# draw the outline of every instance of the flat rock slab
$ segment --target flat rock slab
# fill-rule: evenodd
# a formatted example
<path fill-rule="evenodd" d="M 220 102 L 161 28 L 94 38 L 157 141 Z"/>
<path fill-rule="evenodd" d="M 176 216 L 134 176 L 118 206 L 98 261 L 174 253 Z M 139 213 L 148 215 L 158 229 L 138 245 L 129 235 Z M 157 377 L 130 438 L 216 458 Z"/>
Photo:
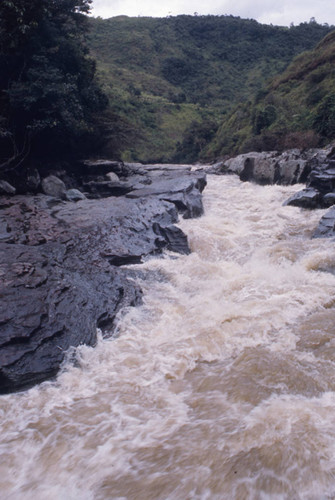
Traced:
<path fill-rule="evenodd" d="M 129 277 L 135 274 L 126 264 L 140 263 L 144 258 L 161 252 L 165 249 L 187 254 L 189 250 L 186 236 L 174 224 L 178 219 L 178 209 L 185 213 L 192 206 L 199 205 L 199 216 L 202 209 L 201 192 L 205 184 L 204 176 L 194 176 L 187 173 L 187 178 L 175 178 L 175 189 L 171 177 L 163 187 L 155 170 L 155 188 L 150 192 L 141 192 L 137 189 L 132 197 L 112 197 L 93 200 L 87 199 L 80 200 L 75 203 L 63 201 L 44 195 L 28 196 L 0 197 L 0 394 L 25 388 L 55 375 L 64 359 L 69 348 L 82 344 L 95 345 L 97 327 L 102 329 L 104 335 L 112 335 L 116 314 L 124 307 L 138 305 L 141 301 L 141 291 Z M 178 205 L 182 195 L 184 206 Z"/>
<path fill-rule="evenodd" d="M 206 174 L 203 172 L 192 172 L 188 169 L 181 167 L 168 168 L 165 170 L 159 170 L 157 166 L 151 169 L 151 166 L 142 167 L 147 182 L 137 183 L 131 191 L 125 196 L 129 198 L 138 198 L 142 197 L 155 196 L 162 200 L 168 201 L 174 203 L 180 213 L 182 213 L 184 218 L 192 218 L 201 216 L 203 213 L 203 209 L 201 193 L 206 185 Z"/>

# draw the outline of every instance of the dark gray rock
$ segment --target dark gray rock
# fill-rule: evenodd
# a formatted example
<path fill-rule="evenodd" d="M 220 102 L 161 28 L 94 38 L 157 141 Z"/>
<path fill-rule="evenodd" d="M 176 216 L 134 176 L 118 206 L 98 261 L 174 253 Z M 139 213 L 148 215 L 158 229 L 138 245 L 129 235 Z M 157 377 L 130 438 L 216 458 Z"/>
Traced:
<path fill-rule="evenodd" d="M 306 188 L 296 193 L 285 202 L 284 205 L 287 205 L 311 209 L 316 208 L 320 206 L 320 193 L 316 189 L 312 188 Z"/>
<path fill-rule="evenodd" d="M 79 164 L 79 169 L 83 175 L 88 175 L 97 176 L 101 175 L 103 176 L 111 172 L 115 173 L 119 176 L 123 176 L 127 174 L 128 170 L 122 162 L 104 159 L 98 159 L 96 160 L 85 160 Z"/>
<path fill-rule="evenodd" d="M 33 169 L 28 169 L 26 176 L 25 185 L 26 183 L 26 191 L 30 192 L 31 193 L 37 193 L 40 188 L 41 182 L 40 174 L 36 168 L 31 168 Z"/>
<path fill-rule="evenodd" d="M 156 196 L 160 199 L 174 203 L 180 213 L 183 213 L 183 218 L 200 217 L 203 213 L 203 207 L 201 194 L 206 184 L 206 174 L 203 172 L 185 172 L 179 171 L 179 174 L 176 178 L 175 173 L 171 176 L 171 172 L 169 176 L 165 171 L 163 175 L 150 177 L 151 183 L 147 186 L 138 186 L 126 195 L 129 198 L 137 198 L 151 196 Z"/>
<path fill-rule="evenodd" d="M 66 187 L 63 181 L 57 177 L 53 175 L 50 175 L 42 180 L 42 189 L 45 194 L 56 198 L 65 199 L 66 197 Z"/>
<path fill-rule="evenodd" d="M 326 194 L 333 191 L 335 188 L 335 168 L 334 161 L 329 161 L 323 165 L 317 167 L 311 172 L 309 181 L 308 185 L 313 188 L 318 190 L 322 194 Z"/>
<path fill-rule="evenodd" d="M 207 182 L 204 174 L 175 169 L 168 171 L 156 169 L 147 170 L 141 166 L 141 172 L 128 179 L 128 189 L 132 189 L 132 197 L 111 197 L 92 200 L 87 199 L 79 200 L 76 204 L 65 202 L 58 198 L 41 195 L 30 197 L 24 196 L 2 197 L 0 207 L 0 394 L 25 388 L 55 375 L 64 359 L 69 348 L 83 344 L 94 345 L 96 341 L 96 329 L 101 327 L 104 335 L 112 335 L 116 315 L 121 308 L 138 304 L 141 300 L 141 291 L 128 276 L 135 277 L 129 265 L 139 263 L 148 256 L 160 253 L 165 249 L 185 254 L 189 253 L 187 238 L 174 224 L 178 219 L 178 211 L 193 217 L 202 214 L 201 192 Z"/>
<path fill-rule="evenodd" d="M 329 209 L 324 215 L 321 219 L 318 226 L 313 235 L 314 238 L 331 238 L 335 237 L 335 206 Z"/>
<path fill-rule="evenodd" d="M 4 180 L 0 180 L 0 195 L 15 195 L 16 193 L 16 189 L 10 184 L 6 181 Z"/>
<path fill-rule="evenodd" d="M 305 183 L 307 179 L 310 172 L 310 167 L 307 160 L 302 158 L 294 159 L 289 157 L 291 156 L 286 157 L 283 153 L 278 159 L 275 174 L 274 180 L 276 184 L 287 185 L 292 185 L 298 183 Z"/>
<path fill-rule="evenodd" d="M 323 196 L 323 205 L 327 207 L 329 207 L 335 204 L 335 192 L 330 192 L 332 193 L 327 193 L 327 194 Z"/>
<path fill-rule="evenodd" d="M 107 180 L 111 182 L 119 182 L 120 180 L 119 176 L 116 173 L 112 172 L 108 172 L 106 175 Z"/>
<path fill-rule="evenodd" d="M 66 197 L 67 201 L 75 202 L 86 199 L 86 197 L 82 192 L 77 189 L 73 188 L 66 191 Z"/>
<path fill-rule="evenodd" d="M 229 171 L 228 166 L 225 165 L 225 160 L 221 160 L 216 162 L 209 166 L 207 166 L 205 170 L 207 174 L 220 175 L 232 174 L 236 172 Z"/>
<path fill-rule="evenodd" d="M 188 255 L 190 252 L 186 235 L 181 231 L 181 229 L 173 225 L 169 226 L 160 226 L 159 224 L 155 224 L 153 227 L 154 232 L 159 236 L 163 237 L 155 242 L 159 248 L 160 246 L 164 247 L 168 250 L 179 253 Z"/>
<path fill-rule="evenodd" d="M 210 167 L 209 171 L 213 173 L 222 174 L 235 174 L 239 176 L 242 181 L 251 181 L 262 185 L 273 184 L 291 185 L 297 183 L 306 182 L 311 167 L 309 162 L 299 150 L 289 150 L 280 154 L 276 151 L 270 152 L 252 152 L 236 156 L 218 163 Z"/>
<path fill-rule="evenodd" d="M 83 187 L 89 198 L 102 198 L 114 196 L 116 197 L 123 196 L 128 193 L 133 189 L 133 185 L 131 183 L 125 182 L 98 181 L 92 181 L 86 182 L 83 183 Z"/>
<path fill-rule="evenodd" d="M 316 150 L 309 150 L 302 153 L 303 158 L 305 162 L 305 166 L 300 178 L 299 182 L 306 182 L 308 188 L 294 196 L 286 203 L 307 208 L 320 208 L 327 207 L 333 204 L 333 193 L 335 190 L 335 171 L 334 150 L 328 146 L 328 148 Z"/>

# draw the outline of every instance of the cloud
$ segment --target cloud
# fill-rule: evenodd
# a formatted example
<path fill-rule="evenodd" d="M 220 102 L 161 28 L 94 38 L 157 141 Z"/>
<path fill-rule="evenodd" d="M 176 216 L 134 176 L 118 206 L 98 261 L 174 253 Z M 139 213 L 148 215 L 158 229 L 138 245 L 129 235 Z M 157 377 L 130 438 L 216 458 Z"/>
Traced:
<path fill-rule="evenodd" d="M 93 0 L 93 5 L 92 15 L 106 18 L 119 15 L 138 16 L 165 17 L 169 15 L 189 14 L 193 15 L 196 12 L 201 15 L 213 14 L 218 15 L 230 14 L 244 18 L 251 18 L 263 23 L 278 25 L 288 25 L 292 22 L 298 24 L 309 20 L 313 17 L 320 23 L 335 24 L 335 4 L 334 0 L 281 0 L 233 0 L 208 0 L 204 2 L 200 0 L 170 0 L 166 2 L 159 2 L 152 0 L 110 0 Z"/>

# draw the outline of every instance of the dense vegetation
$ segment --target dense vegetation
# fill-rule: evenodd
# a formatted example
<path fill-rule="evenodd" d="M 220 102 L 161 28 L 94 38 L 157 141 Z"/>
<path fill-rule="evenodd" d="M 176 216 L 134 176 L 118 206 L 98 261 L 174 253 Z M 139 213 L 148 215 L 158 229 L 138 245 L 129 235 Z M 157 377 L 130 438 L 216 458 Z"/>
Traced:
<path fill-rule="evenodd" d="M 332 90 L 333 34 L 321 42 L 319 41 L 332 30 L 313 21 L 288 28 L 269 26 L 231 16 L 182 16 L 162 18 L 130 18 L 122 16 L 106 20 L 87 17 L 92 0 L 1 0 L 0 5 L 0 172 L 9 172 L 36 162 L 68 160 L 96 152 L 126 160 L 192 162 L 248 149 L 262 149 L 294 143 L 308 141 L 312 143 L 335 136 L 335 96 Z M 294 56 L 318 44 L 313 52 L 300 55 L 293 65 L 288 66 Z M 99 75 L 101 86 L 96 81 L 96 71 Z M 270 85 L 270 79 L 280 74 Z"/>
<path fill-rule="evenodd" d="M 100 134 L 99 127 L 95 115 L 107 106 L 107 99 L 95 81 L 95 62 L 89 57 L 85 40 L 88 24 L 89 0 L 1 0 L 0 5 L 0 172 L 4 173 L 28 164 L 30 159 L 41 159 L 46 157 L 52 160 L 59 158 L 67 158 L 90 152 Z"/>
<path fill-rule="evenodd" d="M 335 32 L 331 32 L 313 50 L 305 52 L 296 57 L 284 72 L 277 76 L 257 94 L 252 102 L 239 104 L 222 125 L 205 153 L 209 157 L 253 150 L 262 150 L 281 149 L 293 147 L 310 147 L 323 145 L 335 137 Z"/>
<path fill-rule="evenodd" d="M 98 68 L 105 92 L 110 97 L 110 113 L 114 120 L 114 127 L 109 127 L 113 140 L 110 151 L 119 152 L 125 160 L 160 161 L 194 161 L 200 157 L 207 158 L 241 146 L 239 121 L 252 120 L 255 132 L 262 130 L 274 119 L 274 109 L 270 107 L 252 118 L 250 109 L 256 95 L 261 96 L 264 88 L 271 77 L 282 72 L 296 55 L 315 46 L 331 29 L 327 26 L 322 26 L 313 21 L 288 28 L 262 25 L 253 20 L 245 20 L 231 16 L 182 16 L 163 18 L 131 18 L 122 16 L 105 20 L 100 18 L 91 20 L 90 48 L 98 63 Z M 240 108 L 231 116 L 232 111 L 238 103 Z M 252 135 L 243 131 L 244 139 Z M 223 135 L 228 134 L 231 139 L 227 140 Z"/>

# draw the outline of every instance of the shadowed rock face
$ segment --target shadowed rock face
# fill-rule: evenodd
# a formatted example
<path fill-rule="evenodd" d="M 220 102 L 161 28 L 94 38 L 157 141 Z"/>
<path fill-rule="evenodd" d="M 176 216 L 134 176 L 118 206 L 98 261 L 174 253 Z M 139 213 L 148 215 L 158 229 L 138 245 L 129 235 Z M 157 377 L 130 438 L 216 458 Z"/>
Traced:
<path fill-rule="evenodd" d="M 96 341 L 96 327 L 101 328 L 105 336 L 113 333 L 115 316 L 122 307 L 138 305 L 141 301 L 141 291 L 129 277 L 134 274 L 125 264 L 140 263 L 143 258 L 161 252 L 164 248 L 186 254 L 189 250 L 186 236 L 174 224 L 178 218 L 178 210 L 188 217 L 202 214 L 201 191 L 206 183 L 204 174 L 193 174 L 186 170 L 167 173 L 153 169 L 151 177 L 146 172 L 128 176 L 126 181 L 131 187 L 129 197 L 122 196 L 66 202 L 42 195 L 30 196 L 0 196 L 0 394 L 25 388 L 55 375 L 64 359 L 67 349 L 83 344 L 94 345 Z M 150 184 L 150 192 L 140 192 L 145 185 L 139 182 L 138 176 Z M 109 173 L 114 165 L 111 161 L 105 168 Z"/>
<path fill-rule="evenodd" d="M 306 188 L 296 193 L 285 202 L 284 205 L 288 205 L 295 206 L 303 208 L 310 208 L 308 209 L 316 208 L 320 206 L 320 192 L 313 188 Z"/>
<path fill-rule="evenodd" d="M 255 182 L 262 185 L 275 184 L 289 185 L 301 182 L 306 182 L 310 169 L 310 158 L 313 153 L 303 154 L 298 150 L 289 150 L 282 153 L 276 151 L 270 152 L 252 152 L 240 155 L 218 163 L 212 167 L 212 173 L 221 174 L 235 174 L 239 176 L 242 181 L 248 181 Z"/>
<path fill-rule="evenodd" d="M 335 206 L 334 206 L 329 209 L 321 219 L 318 226 L 313 235 L 314 238 L 334 238 L 335 236 Z"/>
<path fill-rule="evenodd" d="M 284 204 L 306 209 L 325 208 L 335 204 L 335 147 L 331 145 L 323 149 L 297 150 L 289 150 L 282 153 L 275 152 L 254 152 L 243 154 L 215 164 L 205 171 L 218 175 L 231 174 L 238 175 L 241 180 L 255 182 L 259 184 L 278 184 L 289 185 L 297 183 L 306 183 L 307 187 L 291 196 Z M 335 212 L 333 206 L 321 219 L 313 237 L 335 237 Z"/>

